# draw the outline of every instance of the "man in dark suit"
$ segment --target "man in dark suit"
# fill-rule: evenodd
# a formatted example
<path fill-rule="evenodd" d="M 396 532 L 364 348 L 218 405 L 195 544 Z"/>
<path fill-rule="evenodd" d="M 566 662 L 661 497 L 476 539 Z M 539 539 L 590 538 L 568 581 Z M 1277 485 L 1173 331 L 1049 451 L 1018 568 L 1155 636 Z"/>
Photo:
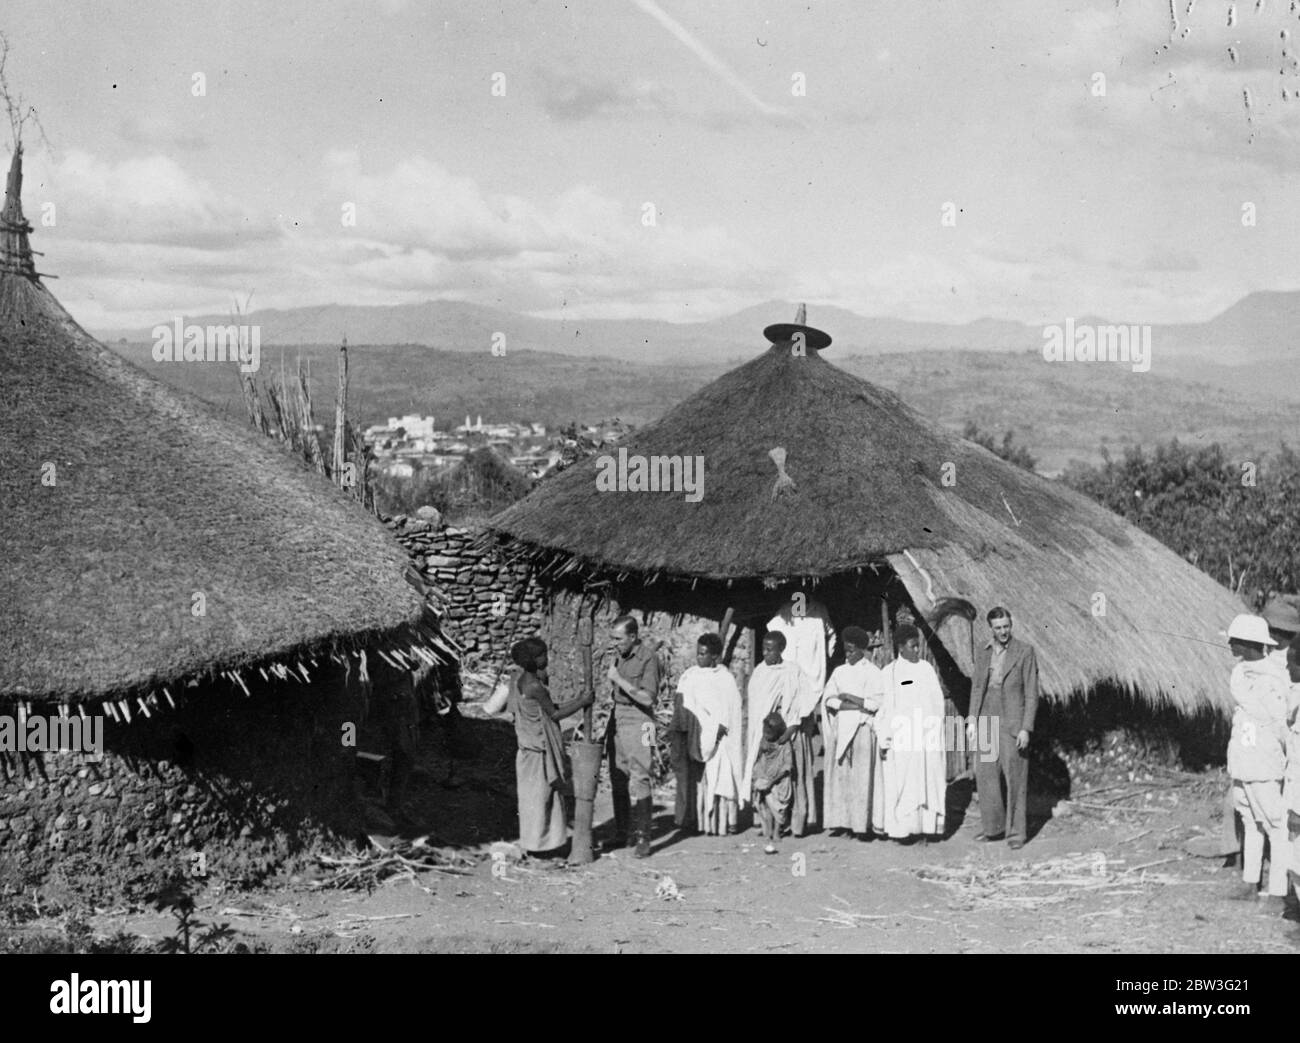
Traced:
<path fill-rule="evenodd" d="M 967 737 L 973 743 L 976 735 L 997 736 L 997 747 L 979 751 L 976 764 L 976 780 L 983 828 L 978 840 L 991 841 L 1006 836 L 1010 848 L 1021 849 L 1027 837 L 1028 746 L 1034 725 L 1039 696 L 1038 667 L 1033 647 L 1013 637 L 1010 611 L 996 606 L 986 615 L 994 636 L 975 656 Z M 1004 781 L 1006 792 L 1005 804 L 1002 791 Z M 977 727 L 980 718 L 988 718 Z"/>

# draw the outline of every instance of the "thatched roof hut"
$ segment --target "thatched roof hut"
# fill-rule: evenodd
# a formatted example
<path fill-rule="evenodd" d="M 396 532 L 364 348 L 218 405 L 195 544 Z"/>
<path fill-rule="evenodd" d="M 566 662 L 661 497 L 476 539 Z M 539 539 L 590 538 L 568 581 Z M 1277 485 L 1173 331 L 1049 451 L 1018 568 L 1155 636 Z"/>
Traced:
<path fill-rule="evenodd" d="M 21 204 L 21 145 L 9 170 L 0 249 L 0 504 L 5 550 L 0 566 L 0 697 L 38 705 L 103 702 L 111 715 L 129 718 L 179 700 L 197 678 L 222 678 L 222 690 L 239 691 L 249 671 L 283 676 L 306 659 L 368 647 L 412 665 L 438 657 L 439 640 L 420 594 L 402 579 L 409 560 L 381 524 L 251 429 L 237 428 L 189 395 L 163 385 L 98 344 L 60 306 L 36 274 Z"/>
<path fill-rule="evenodd" d="M 964 598 L 984 612 L 999 603 L 1013 610 L 1019 635 L 1037 645 L 1045 688 L 1057 700 L 1109 683 L 1181 712 L 1226 707 L 1227 649 L 1218 632 L 1240 607 L 1233 595 L 1158 542 L 1080 494 L 1015 466 L 926 420 L 893 394 L 836 368 L 819 353 L 830 337 L 797 324 L 768 328 L 771 345 L 762 355 L 716 379 L 621 445 L 629 472 L 634 458 L 702 458 L 705 477 L 697 503 L 679 491 L 601 491 L 597 477 L 611 465 L 593 457 L 554 478 L 492 520 L 490 539 L 532 562 L 543 581 L 660 586 L 667 601 L 686 606 L 708 592 L 714 605 L 731 605 L 761 589 L 833 588 L 851 577 L 902 584 L 915 608 L 928 617 L 944 598 Z M 970 673 L 973 630 L 964 620 L 950 619 L 935 635 L 964 674 Z"/>

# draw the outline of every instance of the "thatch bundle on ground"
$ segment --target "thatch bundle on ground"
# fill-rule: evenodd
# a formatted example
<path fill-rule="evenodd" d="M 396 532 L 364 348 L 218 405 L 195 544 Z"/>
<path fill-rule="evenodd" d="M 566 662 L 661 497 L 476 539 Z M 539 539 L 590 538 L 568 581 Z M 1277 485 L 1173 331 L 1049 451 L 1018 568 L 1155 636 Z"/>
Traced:
<path fill-rule="evenodd" d="M 622 605 L 719 620 L 729 607 L 737 620 L 760 626 L 792 591 L 805 590 L 824 601 L 836 626 L 888 627 L 901 606 L 928 618 L 946 598 L 965 598 L 982 615 L 974 626 L 958 615 L 936 623 L 929 644 L 949 676 L 970 675 L 973 645 L 988 638 L 982 614 L 997 603 L 1012 609 L 1019 635 L 1037 646 L 1045 691 L 1056 700 L 1114 684 L 1150 703 L 1186 712 L 1226 708 L 1229 658 L 1220 630 L 1241 607 L 1233 595 L 1160 544 L 1082 495 L 1010 464 L 928 421 L 892 394 L 832 366 L 819 353 L 827 335 L 798 325 L 768 328 L 771 345 L 761 356 L 722 376 L 619 446 L 629 458 L 703 458 L 703 495 L 694 503 L 679 491 L 600 491 L 598 458 L 577 464 L 492 520 L 488 541 L 534 564 L 536 576 L 553 587 L 600 592 Z"/>
<path fill-rule="evenodd" d="M 229 827 L 257 830 L 307 815 L 344 824 L 352 818 L 351 760 L 342 725 L 359 722 L 365 672 L 401 677 L 449 656 L 422 594 L 403 580 L 409 559 L 378 521 L 262 436 L 222 420 L 194 397 L 164 386 L 98 344 L 64 310 L 34 274 L 20 201 L 22 153 L 17 149 L 9 175 L 0 276 L 0 512 L 5 553 L 0 565 L 0 714 L 107 714 L 106 757 L 89 763 L 61 754 L 0 758 L 0 842 L 16 860 L 68 850 L 147 854 L 186 844 L 205 845 Z M 167 800 L 139 788 L 149 765 L 167 790 Z M 133 818 L 133 802 L 153 816 L 162 804 L 164 822 Z M 21 776 L 48 780 L 24 789 Z M 127 768 L 112 760 L 114 750 L 128 757 Z"/>

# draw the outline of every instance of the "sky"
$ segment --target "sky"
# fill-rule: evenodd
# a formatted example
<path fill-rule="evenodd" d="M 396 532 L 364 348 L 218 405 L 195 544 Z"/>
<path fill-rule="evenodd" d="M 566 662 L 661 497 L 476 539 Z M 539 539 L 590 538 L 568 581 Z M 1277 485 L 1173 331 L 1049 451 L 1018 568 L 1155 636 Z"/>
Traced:
<path fill-rule="evenodd" d="M 54 293 L 89 328 L 137 326 L 230 309 L 461 300 L 544 316 L 702 321 L 775 299 L 839 305 L 865 315 L 959 323 L 987 317 L 1046 324 L 1093 314 L 1128 322 L 1204 321 L 1252 291 L 1300 289 L 1300 63 L 1293 54 L 1300 6 L 1289 0 L 1235 3 L 1179 0 L 914 0 L 910 3 L 639 0 L 432 3 L 401 0 L 66 2 L 7 0 L 0 24 L 11 44 L 6 79 L 41 116 L 25 128 L 25 208 Z"/>

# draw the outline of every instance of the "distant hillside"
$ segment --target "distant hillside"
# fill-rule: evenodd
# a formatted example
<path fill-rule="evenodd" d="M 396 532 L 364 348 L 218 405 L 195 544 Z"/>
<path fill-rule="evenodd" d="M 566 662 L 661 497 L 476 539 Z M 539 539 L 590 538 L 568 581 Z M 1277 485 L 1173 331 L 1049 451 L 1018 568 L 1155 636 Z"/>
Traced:
<path fill-rule="evenodd" d="M 1244 460 L 1275 451 L 1281 441 L 1300 447 L 1300 427 L 1295 400 L 1238 391 L 1157 372 L 1137 374 L 1114 364 L 1048 364 L 1037 351 L 1014 355 L 949 351 L 878 357 L 856 356 L 837 363 L 850 372 L 894 390 L 913 407 L 957 431 L 968 418 L 991 434 L 1014 429 L 1017 443 L 1025 445 L 1039 460 L 1038 471 L 1058 473 L 1072 460 L 1098 463 L 1102 445 L 1117 455 L 1125 446 L 1150 445 L 1175 437 L 1194 445 L 1218 441 Z"/>
<path fill-rule="evenodd" d="M 496 357 L 485 351 L 473 354 L 411 345 L 381 346 L 360 345 L 349 348 L 350 376 L 349 413 L 367 424 L 410 412 L 435 415 L 440 426 L 455 426 L 468 414 L 495 420 L 540 421 L 552 426 L 574 420 L 619 417 L 643 424 L 723 370 L 719 367 L 701 370 L 691 367 L 648 367 L 610 359 L 581 359 L 564 355 L 519 351 Z M 165 382 L 188 389 L 235 416 L 245 416 L 234 367 L 220 365 L 153 362 L 148 344 L 111 344 L 111 348 Z M 261 378 L 278 375 L 281 363 L 292 374 L 300 357 L 312 374 L 318 403 L 333 402 L 338 346 L 302 346 L 263 348 Z"/>
<path fill-rule="evenodd" d="M 852 373 L 893 390 L 916 409 L 959 432 L 968 419 L 995 435 L 1010 427 L 1039 460 L 1039 469 L 1048 474 L 1062 470 L 1071 460 L 1097 462 L 1101 446 L 1150 445 L 1174 436 L 1197 443 L 1218 441 L 1245 457 L 1274 450 L 1281 439 L 1300 446 L 1295 401 L 1176 377 L 1159 368 L 1143 375 L 1113 364 L 1048 364 L 1036 350 L 1016 354 L 961 351 L 921 351 L 904 354 L 845 354 L 831 348 L 826 358 Z M 409 346 L 362 346 L 351 349 L 350 414 L 367 424 L 410 411 L 434 415 L 441 426 L 452 426 L 469 414 L 495 420 L 538 421 L 552 425 L 617 416 L 638 425 L 652 420 L 724 371 L 729 365 L 641 365 L 610 359 L 508 350 L 505 357 Z M 200 395 L 242 423 L 244 414 L 234 370 L 228 366 L 153 362 L 148 344 L 109 346 L 162 380 Z M 333 392 L 337 347 L 284 348 L 285 364 L 292 370 L 299 355 L 310 365 L 323 422 L 327 422 Z M 280 367 L 280 348 L 263 349 L 264 376 Z M 1288 389 L 1275 367 L 1259 367 L 1280 391 Z"/>
<path fill-rule="evenodd" d="M 538 351 L 584 357 L 601 356 L 637 362 L 722 364 L 762 345 L 761 330 L 770 323 L 791 321 L 795 305 L 772 301 L 721 319 L 695 323 L 672 323 L 650 320 L 594 320 L 542 319 L 464 302 L 432 301 L 398 306 L 329 306 L 252 312 L 244 321 L 261 325 L 263 345 L 337 344 L 344 335 L 357 344 L 410 344 L 471 353 L 489 351 L 494 333 L 505 333 L 507 352 Z M 1295 331 L 1300 328 L 1300 292 L 1253 293 L 1207 323 L 1153 326 L 1152 334 L 1155 368 L 1173 363 L 1239 365 L 1294 356 Z M 865 317 L 834 306 L 810 305 L 810 323 L 831 333 L 840 354 L 951 350 L 1018 353 L 1043 349 L 1043 327 L 989 319 L 958 325 Z M 101 340 L 150 340 L 148 329 L 100 331 Z M 1104 319 L 1075 316 L 1076 323 L 1134 322 L 1133 317 Z M 230 316 L 187 317 L 202 325 L 228 323 Z M 171 323 L 175 316 L 159 315 L 159 323 Z"/>
<path fill-rule="evenodd" d="M 1295 357 L 1300 343 L 1300 292 L 1256 292 L 1241 300 L 1208 322 L 1196 325 L 1169 327 L 1180 350 L 1216 357 L 1224 364 L 1238 364 L 1269 359 L 1290 359 Z"/>
<path fill-rule="evenodd" d="M 489 352 L 494 334 L 505 333 L 507 352 L 531 350 L 585 357 L 601 356 L 641 362 L 721 363 L 737 358 L 751 345 L 764 343 L 760 331 L 770 323 L 791 321 L 796 306 L 785 303 L 763 304 L 722 319 L 695 323 L 673 323 L 651 320 L 592 320 L 542 319 L 461 302 L 431 301 L 420 304 L 385 307 L 325 307 L 251 312 L 243 321 L 260 325 L 263 344 L 337 344 L 345 334 L 351 343 L 419 345 L 468 352 Z M 958 349 L 989 351 L 1021 351 L 1042 345 L 1042 330 L 1012 322 L 986 320 L 960 326 L 863 317 L 838 307 L 812 307 L 812 323 L 832 333 L 837 350 L 889 352 Z M 148 329 L 100 332 L 101 339 L 139 341 L 149 339 Z M 229 316 L 201 316 L 186 319 L 201 325 L 229 323 Z M 170 324 L 174 317 L 166 316 L 159 321 Z"/>

